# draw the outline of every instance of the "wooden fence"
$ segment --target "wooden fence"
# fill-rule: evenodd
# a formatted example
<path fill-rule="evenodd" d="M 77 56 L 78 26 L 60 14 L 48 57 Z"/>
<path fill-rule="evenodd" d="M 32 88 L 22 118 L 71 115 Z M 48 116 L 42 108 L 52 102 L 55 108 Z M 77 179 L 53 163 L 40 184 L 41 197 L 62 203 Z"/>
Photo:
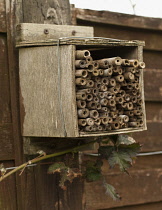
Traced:
<path fill-rule="evenodd" d="M 131 177 L 120 174 L 117 169 L 113 172 L 108 169 L 106 161 L 104 167 L 104 172 L 106 179 L 116 187 L 123 198 L 121 202 L 114 202 L 106 196 L 103 188 L 100 182 L 94 183 L 85 183 L 83 189 L 83 182 L 76 180 L 68 187 L 67 191 L 60 190 L 58 186 L 58 176 L 47 175 L 47 165 L 27 169 L 23 175 L 16 174 L 11 176 L 0 184 L 0 209 L 5 210 L 26 210 L 30 209 L 35 210 L 81 210 L 85 209 L 92 210 L 103 209 L 146 210 L 162 210 L 162 190 L 161 186 L 162 180 L 162 168 L 161 170 L 162 155 L 139 157 L 136 164 L 130 171 Z M 147 115 L 148 131 L 141 132 L 134 135 L 135 139 L 143 144 L 143 151 L 155 151 L 162 150 L 162 66 L 161 58 L 162 56 L 162 20 L 158 19 L 137 17 L 123 14 L 76 9 L 73 13 L 73 20 L 76 20 L 77 25 L 83 25 L 94 26 L 95 32 L 95 36 L 100 36 L 124 39 L 138 39 L 146 41 L 146 46 L 144 50 L 144 60 L 147 66 L 145 73 L 145 92 Z M 48 0 L 43 7 L 44 0 L 35 1 L 29 0 L 0 0 L 0 163 L 4 163 L 5 167 L 11 167 L 20 164 L 26 160 L 23 154 L 23 141 L 20 130 L 19 103 L 19 85 L 18 52 L 15 46 L 15 30 L 16 22 L 23 22 L 44 23 L 45 15 L 45 11 L 52 7 L 53 0 Z M 60 23 L 68 24 L 69 20 L 64 13 L 64 21 Z M 64 11 L 68 10 L 67 5 L 61 4 L 60 8 L 66 7 Z M 58 19 L 50 19 L 50 24 Z M 24 12 L 22 16 L 18 13 L 22 13 L 22 7 Z M 61 11 L 56 11 L 59 17 Z M 58 2 L 64 2 L 63 0 Z"/>
<path fill-rule="evenodd" d="M 143 145 L 142 150 L 144 152 L 162 151 L 162 64 L 161 60 L 162 54 L 162 19 L 149 18 L 136 16 L 105 11 L 99 11 L 75 9 L 73 15 L 73 20 L 75 20 L 77 25 L 92 26 L 94 27 L 94 35 L 97 37 L 104 37 L 129 40 L 143 40 L 147 43 L 144 49 L 144 61 L 146 64 L 146 69 L 144 73 L 145 89 L 146 112 L 147 118 L 147 124 L 148 130 L 146 131 L 133 134 L 133 137 Z M 116 171 L 114 172 L 108 169 L 107 163 L 105 163 L 104 172 L 107 180 L 116 187 L 123 198 L 121 202 L 113 202 L 108 198 L 106 196 L 100 182 L 89 184 L 85 184 L 86 204 L 91 209 L 109 209 L 138 210 L 136 209 L 142 210 L 147 209 L 151 210 L 155 209 L 158 210 L 162 209 L 162 165 L 161 163 L 162 155 L 155 155 L 151 156 L 147 156 L 139 157 L 134 167 L 130 170 L 131 178 Z"/>

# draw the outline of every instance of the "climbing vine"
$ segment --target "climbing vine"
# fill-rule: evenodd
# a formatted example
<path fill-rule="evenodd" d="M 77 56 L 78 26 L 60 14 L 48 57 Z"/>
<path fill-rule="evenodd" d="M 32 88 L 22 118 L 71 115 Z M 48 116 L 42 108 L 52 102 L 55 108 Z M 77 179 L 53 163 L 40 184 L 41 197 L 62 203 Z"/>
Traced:
<path fill-rule="evenodd" d="M 84 179 L 88 182 L 91 182 L 101 180 L 105 189 L 105 193 L 111 197 L 115 200 L 121 199 L 120 195 L 117 193 L 115 188 L 109 183 L 107 183 L 102 171 L 103 161 L 107 160 L 111 170 L 117 165 L 122 172 L 129 174 L 128 170 L 132 165 L 139 151 L 140 151 L 141 145 L 138 143 L 131 137 L 127 135 L 114 135 L 107 137 L 103 137 L 82 145 L 63 151 L 47 155 L 44 151 L 39 151 L 39 156 L 19 166 L 8 172 L 6 170 L 2 163 L 0 167 L 1 175 L 0 182 L 7 178 L 9 176 L 17 172 L 17 171 L 21 171 L 20 176 L 27 166 L 41 161 L 47 159 L 60 156 L 68 153 L 72 153 L 72 154 L 76 153 L 85 147 L 90 144 L 99 143 L 98 153 L 95 158 L 92 158 L 83 160 L 79 167 L 77 168 L 69 165 L 64 162 L 56 162 L 48 167 L 48 172 L 50 174 L 60 173 L 60 180 L 59 185 L 62 189 L 66 190 L 66 181 L 72 182 L 76 177 L 80 177 Z"/>

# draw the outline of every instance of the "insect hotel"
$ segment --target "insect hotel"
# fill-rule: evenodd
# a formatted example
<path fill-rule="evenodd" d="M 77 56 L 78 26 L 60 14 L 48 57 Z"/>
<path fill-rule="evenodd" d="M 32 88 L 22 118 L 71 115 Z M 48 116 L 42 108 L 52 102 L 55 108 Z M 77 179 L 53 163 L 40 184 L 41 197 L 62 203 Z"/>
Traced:
<path fill-rule="evenodd" d="M 129 41 L 103 38 L 78 37 L 66 36 L 60 32 L 67 27 L 66 35 L 68 30 L 73 31 L 73 26 L 63 26 L 37 25 L 36 36 L 33 24 L 22 24 L 18 26 L 18 38 L 17 45 L 19 49 L 20 79 L 20 96 L 22 132 L 23 136 L 64 137 L 79 137 L 108 135 L 133 132 L 146 130 L 146 122 L 144 98 L 143 70 L 145 67 L 143 60 L 143 50 L 144 42 L 140 41 Z M 86 31 L 88 27 L 77 27 L 80 35 L 82 30 Z M 60 29 L 59 34 L 53 32 Z"/>

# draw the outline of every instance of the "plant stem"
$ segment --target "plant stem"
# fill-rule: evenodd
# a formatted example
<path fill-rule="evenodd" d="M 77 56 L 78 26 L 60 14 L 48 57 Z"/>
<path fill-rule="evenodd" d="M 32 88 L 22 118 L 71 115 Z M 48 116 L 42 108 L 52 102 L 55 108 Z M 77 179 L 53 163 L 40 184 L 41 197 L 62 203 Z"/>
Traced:
<path fill-rule="evenodd" d="M 25 163 L 24 163 L 16 168 L 12 170 L 4 175 L 0 177 L 0 182 L 5 179 L 9 176 L 24 168 L 28 165 L 39 162 L 40 161 L 54 157 L 63 155 L 69 153 L 73 152 L 77 152 L 81 149 L 87 146 L 96 142 L 98 140 L 93 140 L 95 141 L 92 141 L 88 143 L 72 148 L 68 149 L 67 150 L 56 153 L 51 154 L 43 156 L 43 157 L 36 158 Z"/>

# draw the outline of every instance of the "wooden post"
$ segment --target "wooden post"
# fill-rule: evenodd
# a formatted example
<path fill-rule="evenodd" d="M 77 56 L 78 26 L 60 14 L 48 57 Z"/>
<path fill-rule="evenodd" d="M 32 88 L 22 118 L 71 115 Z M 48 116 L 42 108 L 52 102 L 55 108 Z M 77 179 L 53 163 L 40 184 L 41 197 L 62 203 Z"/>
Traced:
<path fill-rule="evenodd" d="M 18 51 L 15 47 L 15 31 L 17 23 L 39 23 L 43 24 L 46 23 L 60 25 L 67 25 L 71 24 L 70 4 L 68 0 L 5 0 L 6 6 L 7 39 L 8 45 L 9 66 L 11 97 L 11 105 L 13 129 L 14 150 L 15 154 L 15 165 L 18 165 L 26 161 L 24 154 L 23 148 L 23 144 L 28 145 L 32 144 L 33 139 L 29 138 L 22 139 L 20 125 L 19 93 L 19 86 L 18 55 Z M 54 210 L 61 209 L 82 209 L 82 182 L 75 181 L 75 183 L 69 188 L 70 194 L 66 192 L 61 191 L 58 187 L 58 179 L 57 175 L 47 175 L 47 171 L 48 165 L 43 166 L 38 166 L 34 168 L 26 169 L 22 176 L 16 175 L 17 195 L 17 210 L 25 210 L 32 209 L 37 210 L 50 209 Z M 49 142 L 58 143 L 58 139 L 54 139 L 50 138 Z M 43 139 L 37 138 L 36 141 L 43 142 Z M 73 202 L 73 191 L 75 195 L 75 202 Z M 65 141 L 61 144 L 65 146 Z M 36 150 L 33 145 L 32 148 Z M 56 145 L 55 149 L 56 151 L 57 147 Z M 36 147 L 41 149 L 41 147 Z"/>

